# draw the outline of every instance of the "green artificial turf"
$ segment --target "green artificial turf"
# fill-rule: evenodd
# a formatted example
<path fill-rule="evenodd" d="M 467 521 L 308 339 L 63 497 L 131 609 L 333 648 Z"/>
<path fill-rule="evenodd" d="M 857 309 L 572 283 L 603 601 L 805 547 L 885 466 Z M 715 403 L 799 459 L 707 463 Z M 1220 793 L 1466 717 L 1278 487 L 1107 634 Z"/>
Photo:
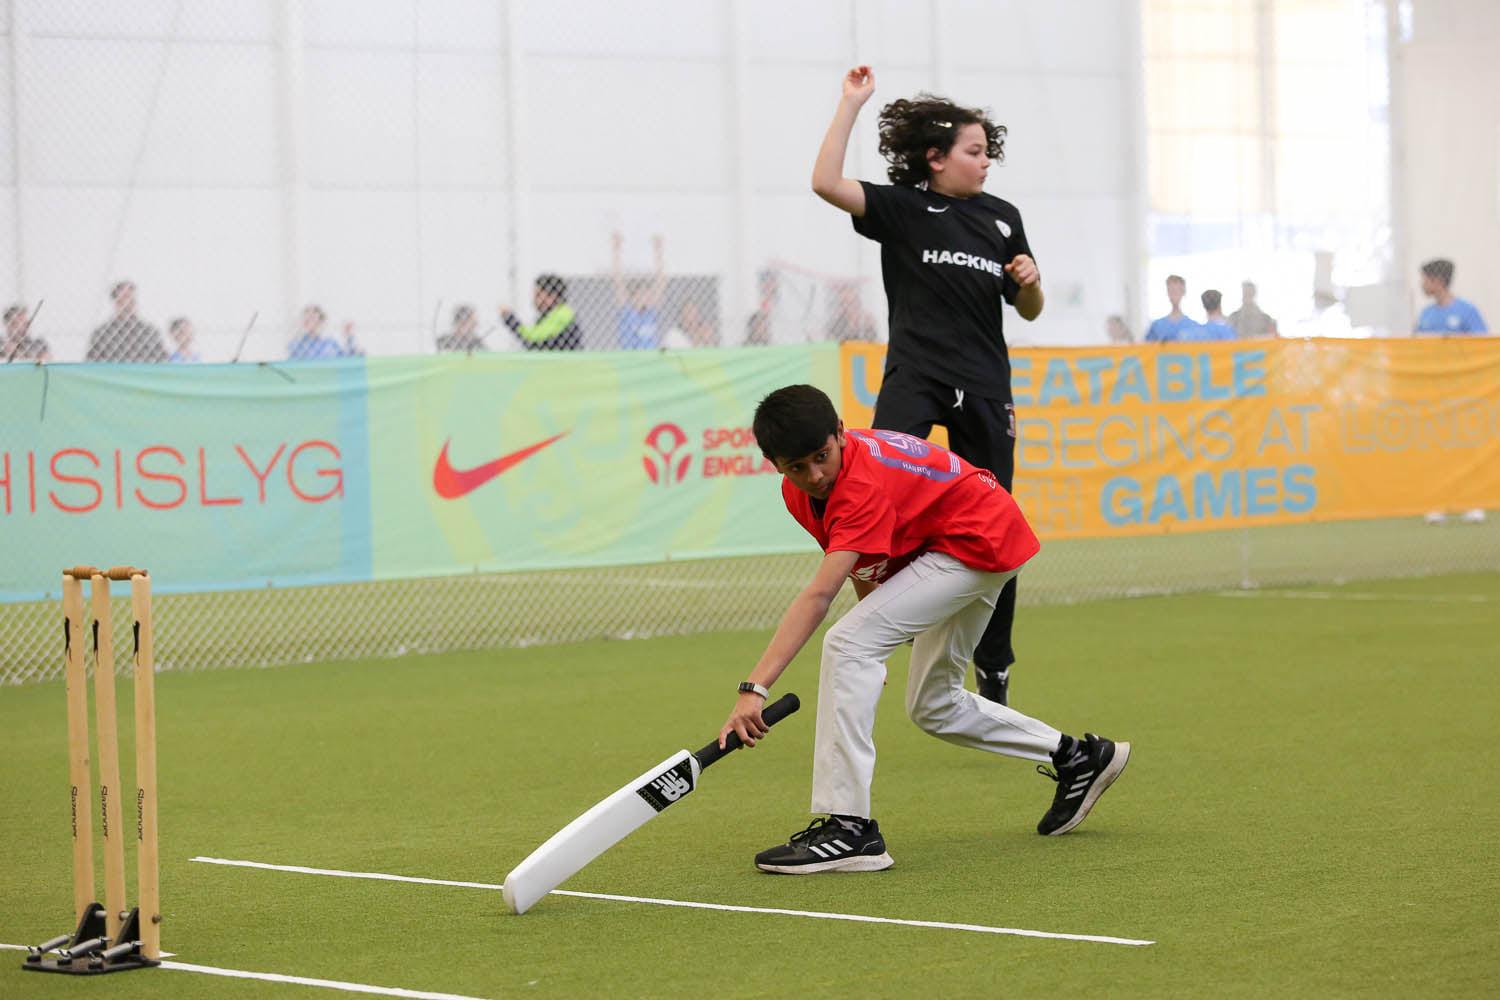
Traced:
<path fill-rule="evenodd" d="M 1129 769 L 1075 834 L 1043 839 L 1033 832 L 1054 787 L 1024 762 L 955 748 L 924 735 L 902 717 L 905 651 L 896 656 L 878 727 L 876 810 L 897 866 L 884 873 L 793 878 L 757 874 L 750 857 L 806 824 L 817 650 L 806 650 L 776 689 L 799 692 L 806 705 L 757 749 L 731 756 L 705 774 L 699 789 L 582 871 L 568 890 L 1153 940 L 1141 947 L 552 896 L 522 918 L 507 915 L 495 890 L 331 878 L 192 863 L 197 856 L 490 883 L 582 810 L 679 748 L 696 749 L 715 734 L 766 634 L 735 633 L 251 670 L 164 674 L 158 680 L 164 945 L 180 962 L 478 996 L 1057 996 L 1474 996 L 1500 991 L 1500 869 L 1495 860 L 1497 743 L 1487 735 L 1500 708 L 1500 574 L 1476 574 L 1268 592 L 1204 594 L 1022 609 L 1011 703 L 1070 732 L 1094 731 L 1135 744 Z M 25 943 L 56 935 L 70 922 L 63 687 L 55 682 L 0 688 L 5 780 L 0 798 L 0 943 Z M 20 952 L 0 952 L 0 996 L 334 996 L 315 989 L 154 969 L 82 983 L 21 972 Z"/>

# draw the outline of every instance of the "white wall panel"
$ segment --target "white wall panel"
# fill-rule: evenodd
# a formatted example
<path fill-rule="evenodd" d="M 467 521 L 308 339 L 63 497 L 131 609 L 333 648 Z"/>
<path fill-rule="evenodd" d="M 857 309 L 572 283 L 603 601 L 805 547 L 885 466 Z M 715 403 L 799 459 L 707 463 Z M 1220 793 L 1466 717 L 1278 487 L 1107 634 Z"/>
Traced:
<path fill-rule="evenodd" d="M 972 0 L 938 0 L 945 34 L 941 42 L 954 70 L 993 70 L 1009 73 L 1119 73 L 1127 56 L 1121 43 L 1125 34 L 1128 5 L 1117 0 L 1070 0 L 1065 11 L 1056 6 L 1019 0 L 979 2 Z"/>
<path fill-rule="evenodd" d="M 274 41 L 277 0 L 217 0 L 213 2 L 193 2 L 189 0 L 130 0 L 126 2 L 101 2 L 97 0 L 11 0 L 25 7 L 25 15 L 33 31 L 43 35 L 121 39 L 154 39 L 172 37 L 181 40 L 234 40 L 250 42 Z"/>
<path fill-rule="evenodd" d="M 812 3 L 801 0 L 756 0 L 750 22 L 749 49 L 753 57 L 783 61 L 846 62 L 854 56 L 854 34 L 850 18 L 851 4 L 846 0 Z"/>
<path fill-rule="evenodd" d="M 436 3 L 423 3 L 418 5 L 417 39 L 420 46 L 447 49 L 501 50 L 505 42 L 502 19 L 504 0 L 444 0 Z"/>
<path fill-rule="evenodd" d="M 538 190 L 577 189 L 682 188 L 692 192 L 726 186 L 728 171 L 724 79 L 721 68 L 705 63 L 668 62 L 642 63 L 623 73 L 613 61 L 533 57 L 526 60 L 533 95 L 539 98 L 529 110 L 528 133 L 524 141 Z"/>
<path fill-rule="evenodd" d="M 44 329 L 56 355 L 65 360 L 79 360 L 88 330 L 109 317 L 108 286 L 116 279 L 130 276 L 114 259 L 113 248 L 119 219 L 126 202 L 125 192 L 111 189 L 83 188 L 26 188 L 21 199 L 20 239 L 26 248 L 27 294 L 31 299 L 46 298 Z M 74 345 L 76 349 L 64 354 L 66 345 Z"/>
<path fill-rule="evenodd" d="M 416 0 L 298 0 L 296 7 L 302 15 L 306 41 L 311 46 L 332 46 L 365 49 L 382 49 L 394 47 L 411 49 L 415 43 L 417 27 Z"/>
<path fill-rule="evenodd" d="M 550 0 L 546 2 L 516 2 L 515 13 L 529 52 L 605 57 L 638 65 L 641 59 L 656 57 L 699 59 L 719 58 L 725 51 L 725 9 L 723 3 L 706 3 L 701 0 L 633 0 L 627 3 L 608 0 Z"/>
<path fill-rule="evenodd" d="M 868 63 L 879 69 L 924 68 L 930 65 L 934 28 L 930 12 L 932 5 L 930 0 L 857 0 L 853 5 L 854 16 L 859 20 L 854 32 L 858 43 L 853 51 L 854 61 Z"/>
<path fill-rule="evenodd" d="M 449 186 L 498 187 L 507 183 L 507 113 L 503 67 L 497 53 L 444 53 L 418 55 L 417 112 L 419 171 L 423 186 L 440 188 Z"/>
<path fill-rule="evenodd" d="M 137 174 L 140 184 L 188 187 L 237 186 L 269 186 L 277 182 L 282 135 L 276 107 L 277 59 L 271 48 L 192 44 L 174 46 L 151 118 Z"/>
<path fill-rule="evenodd" d="M 17 240 L 18 230 L 16 215 L 16 196 L 14 187 L 0 184 L 0 310 L 13 301 L 28 298 L 31 294 L 29 287 L 18 287 L 16 281 L 19 248 Z"/>
<path fill-rule="evenodd" d="M 306 52 L 307 170 L 310 183 L 320 187 L 411 188 L 416 184 L 414 65 L 415 57 L 409 52 L 317 49 Z"/>
<path fill-rule="evenodd" d="M 142 145 L 153 107 L 152 96 L 168 50 L 164 44 L 115 41 L 81 41 L 35 38 L 30 41 L 28 73 L 22 80 L 21 125 L 23 168 L 29 179 L 41 183 L 126 183 Z"/>
<path fill-rule="evenodd" d="M 307 299 L 321 304 L 329 316 L 328 331 L 336 333 L 345 319 L 354 321 L 362 336 L 367 332 L 379 343 L 392 342 L 391 337 L 408 337 L 404 350 L 413 350 L 425 321 L 419 291 L 417 204 L 408 192 L 364 191 L 314 191 L 307 197 L 304 227 L 306 250 L 304 286 Z"/>
<path fill-rule="evenodd" d="M 130 208 L 132 224 L 126 228 L 118 254 L 119 271 L 139 284 L 142 311 L 165 332 L 170 317 L 184 314 L 194 321 L 204 360 L 228 360 L 250 316 L 258 311 L 257 329 L 274 329 L 286 311 L 277 260 L 283 241 L 278 193 L 273 190 L 148 190 L 136 192 Z"/>
<path fill-rule="evenodd" d="M 494 323 L 496 306 L 507 298 L 509 258 L 507 205 L 503 193 L 458 191 L 425 193 L 421 199 L 419 263 L 421 276 L 420 297 L 429 327 L 435 302 L 444 302 L 440 330 L 446 330 L 454 305 L 464 301 L 477 306 L 481 328 Z"/>
<path fill-rule="evenodd" d="M 840 85 L 837 70 L 810 66 L 751 63 L 748 75 L 748 131 L 743 152 L 752 190 L 758 193 L 810 192 L 812 168 L 822 139 L 837 105 Z M 868 105 L 855 128 L 874 134 L 874 112 Z M 852 155 L 845 164 L 853 165 Z"/>
<path fill-rule="evenodd" d="M 17 123 L 14 118 L 13 64 L 10 46 L 5 36 L 0 36 L 0 185 L 10 185 L 14 183 L 17 134 Z"/>
<path fill-rule="evenodd" d="M 625 237 L 624 266 L 627 271 L 644 271 L 650 267 L 650 238 L 658 232 L 664 236 L 668 271 L 696 273 L 722 270 L 728 259 L 730 200 L 726 194 L 607 192 L 540 192 L 533 197 L 533 212 L 537 221 L 532 262 L 538 271 L 608 274 L 610 262 L 610 233 L 617 230 Z"/>

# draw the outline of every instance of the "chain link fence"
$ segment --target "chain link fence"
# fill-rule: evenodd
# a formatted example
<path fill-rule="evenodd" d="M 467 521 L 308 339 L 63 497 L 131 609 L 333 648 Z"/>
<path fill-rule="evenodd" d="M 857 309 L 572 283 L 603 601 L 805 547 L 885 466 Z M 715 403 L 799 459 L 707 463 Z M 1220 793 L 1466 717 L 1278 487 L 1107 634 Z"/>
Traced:
<path fill-rule="evenodd" d="M 820 557 L 812 553 L 539 573 L 465 576 L 315 587 L 156 596 L 156 660 L 162 671 L 264 666 L 583 641 L 738 630 L 769 631 L 816 568 Z M 1242 595 L 1277 586 L 1460 572 L 1494 572 L 1500 565 L 1500 520 L 1431 526 L 1411 518 L 1117 539 L 1050 542 L 1022 574 L 1019 594 L 1023 606 L 1196 591 Z M 59 678 L 63 664 L 60 600 L 0 606 L 0 685 Z M 129 601 L 121 600 L 115 612 L 116 650 L 129 650 Z M 1026 655 L 1025 613 L 1018 621 L 1017 645 L 1023 663 Z M 853 604 L 847 587 L 830 613 L 836 617 Z M 117 657 L 121 672 L 129 670 L 129 656 Z"/>

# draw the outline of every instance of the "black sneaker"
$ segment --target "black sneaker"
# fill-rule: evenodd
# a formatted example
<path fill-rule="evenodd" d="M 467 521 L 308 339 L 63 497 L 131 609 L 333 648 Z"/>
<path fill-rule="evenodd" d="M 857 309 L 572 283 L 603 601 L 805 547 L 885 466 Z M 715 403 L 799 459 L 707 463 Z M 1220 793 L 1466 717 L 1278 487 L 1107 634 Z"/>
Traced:
<path fill-rule="evenodd" d="M 1061 751 L 1052 755 L 1056 773 L 1040 765 L 1036 769 L 1059 784 L 1051 807 L 1038 824 L 1038 833 L 1044 835 L 1059 835 L 1071 831 L 1086 817 L 1098 799 L 1122 772 L 1129 758 L 1131 748 L 1128 742 L 1117 743 L 1093 734 L 1085 734 L 1084 741 L 1075 741 L 1073 749 L 1066 760 L 1060 759 Z"/>
<path fill-rule="evenodd" d="M 1009 667 L 996 671 L 986 671 L 976 664 L 975 670 L 978 692 L 981 697 L 1002 705 L 1007 705 Z"/>
<path fill-rule="evenodd" d="M 882 870 L 892 866 L 893 862 L 875 821 L 866 819 L 859 833 L 853 832 L 842 822 L 832 817 L 814 819 L 804 830 L 792 835 L 788 843 L 760 852 L 755 859 L 756 868 L 766 872 L 790 874 L 809 874 L 827 871 L 861 872 Z"/>

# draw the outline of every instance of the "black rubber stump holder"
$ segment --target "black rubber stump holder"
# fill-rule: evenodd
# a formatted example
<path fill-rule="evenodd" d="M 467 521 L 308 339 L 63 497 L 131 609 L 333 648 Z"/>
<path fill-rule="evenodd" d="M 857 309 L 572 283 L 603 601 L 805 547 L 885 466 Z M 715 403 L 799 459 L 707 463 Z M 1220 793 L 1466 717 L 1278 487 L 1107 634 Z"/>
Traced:
<path fill-rule="evenodd" d="M 159 966 L 159 961 L 147 958 L 141 953 L 139 910 L 131 909 L 120 931 L 118 943 L 112 944 L 105 934 L 106 920 L 104 907 L 96 902 L 90 905 L 71 938 L 60 938 L 29 948 L 22 968 L 31 971 L 80 975 L 94 975 Z"/>

